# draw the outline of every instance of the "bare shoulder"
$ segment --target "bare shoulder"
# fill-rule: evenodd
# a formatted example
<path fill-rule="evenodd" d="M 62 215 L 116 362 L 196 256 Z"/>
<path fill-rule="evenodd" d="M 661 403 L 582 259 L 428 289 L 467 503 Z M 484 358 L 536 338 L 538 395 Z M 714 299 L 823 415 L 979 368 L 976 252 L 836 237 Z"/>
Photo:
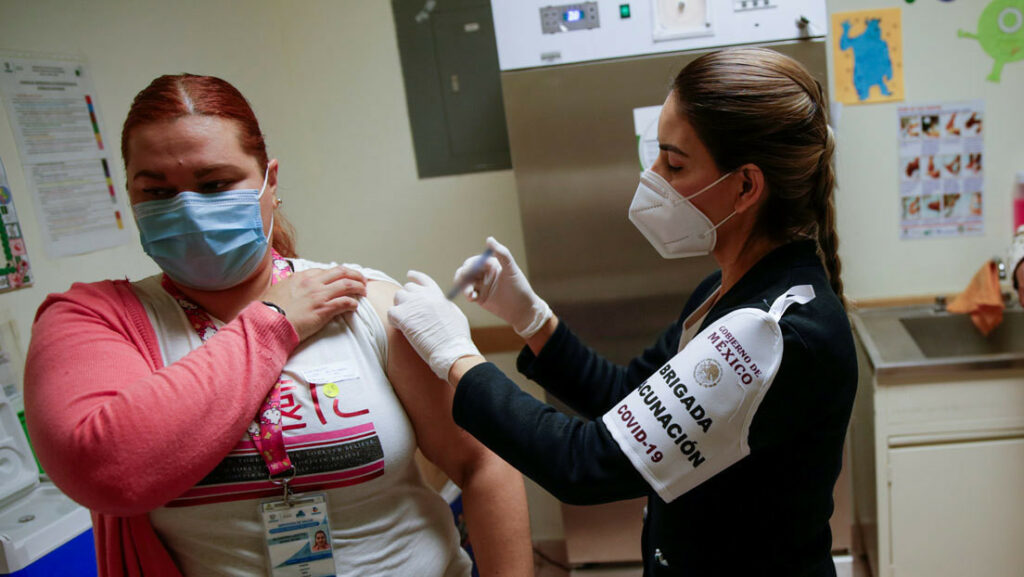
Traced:
<path fill-rule="evenodd" d="M 366 297 L 374 308 L 386 328 L 391 328 L 387 318 L 387 311 L 393 306 L 395 293 L 402 287 L 392 282 L 381 280 L 368 280 L 366 287 L 367 292 Z"/>

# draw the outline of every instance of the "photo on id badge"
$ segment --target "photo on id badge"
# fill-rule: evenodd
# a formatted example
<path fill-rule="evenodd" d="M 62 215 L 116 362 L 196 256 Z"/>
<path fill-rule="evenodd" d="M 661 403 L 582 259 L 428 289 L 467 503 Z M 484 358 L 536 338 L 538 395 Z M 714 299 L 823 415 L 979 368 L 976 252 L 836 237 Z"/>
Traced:
<path fill-rule="evenodd" d="M 260 504 L 260 511 L 264 526 L 267 551 L 268 574 L 274 577 L 333 577 L 336 573 L 330 538 L 330 529 L 327 514 L 326 494 L 294 495 L 286 502 L 282 499 L 269 500 Z"/>

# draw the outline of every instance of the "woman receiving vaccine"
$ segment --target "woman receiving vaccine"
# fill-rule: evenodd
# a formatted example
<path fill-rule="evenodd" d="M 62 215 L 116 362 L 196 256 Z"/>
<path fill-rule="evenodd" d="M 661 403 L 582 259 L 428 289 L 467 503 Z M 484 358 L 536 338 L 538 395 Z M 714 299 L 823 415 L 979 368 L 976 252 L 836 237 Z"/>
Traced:
<path fill-rule="evenodd" d="M 469 576 L 472 569 L 446 502 L 423 482 L 414 460 L 417 448 L 462 488 L 468 529 L 482 575 L 529 575 L 532 567 L 525 496 L 520 475 L 452 422 L 450 386 L 436 379 L 385 315 L 399 286 L 379 271 L 352 265 L 323 265 L 296 257 L 291 232 L 279 212 L 278 160 L 269 158 L 255 115 L 242 95 L 223 79 L 205 76 L 180 75 L 159 77 L 136 96 L 123 127 L 122 144 L 130 199 L 144 250 L 164 272 L 135 282 L 123 280 L 78 284 L 45 300 L 37 314 L 27 361 L 25 393 L 30 433 L 40 461 L 54 482 L 73 499 L 92 510 L 100 573 L 103 577 L 302 575 Z"/>
<path fill-rule="evenodd" d="M 727 575 L 834 576 L 829 525 L 833 487 L 840 470 L 843 443 L 855 394 L 857 370 L 853 340 L 843 304 L 834 210 L 833 140 L 821 87 L 798 62 L 768 49 L 744 48 L 715 52 L 697 58 L 679 73 L 661 111 L 658 130 L 660 153 L 652 168 L 644 173 L 631 202 L 623 195 L 623 211 L 665 259 L 712 254 L 721 269 L 699 283 L 681 314 L 651 346 L 625 366 L 616 366 L 585 346 L 530 287 L 508 250 L 490 238 L 487 245 L 495 252 L 468 290 L 471 299 L 509 323 L 526 342 L 517 368 L 588 419 L 570 417 L 524 393 L 473 347 L 464 317 L 428 277 L 414 272 L 389 315 L 435 372 L 455 386 L 454 420 L 502 457 L 567 503 L 588 504 L 648 496 L 642 540 L 644 575 Z M 473 266 L 469 260 L 457 277 Z"/>

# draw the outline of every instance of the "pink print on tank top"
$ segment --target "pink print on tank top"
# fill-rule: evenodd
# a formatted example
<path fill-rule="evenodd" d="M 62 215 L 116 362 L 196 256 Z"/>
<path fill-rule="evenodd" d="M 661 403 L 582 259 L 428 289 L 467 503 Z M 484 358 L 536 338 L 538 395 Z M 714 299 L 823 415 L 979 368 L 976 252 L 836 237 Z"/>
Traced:
<path fill-rule="evenodd" d="M 251 443 L 241 442 L 221 464 L 196 486 L 169 503 L 168 506 L 186 506 L 280 495 L 280 487 L 269 480 L 267 475 L 287 477 L 293 470 L 293 463 L 286 450 L 283 431 L 306 428 L 300 417 L 301 405 L 295 400 L 296 382 L 282 374 L 269 393 L 247 430 Z M 301 466 L 295 468 L 295 477 L 289 485 L 296 491 L 319 490 L 358 484 L 384 475 L 383 452 L 372 421 L 365 421 L 370 411 L 365 408 L 347 412 L 340 407 L 340 398 L 333 400 L 333 416 L 344 418 L 363 417 L 363 421 L 354 426 L 304 435 L 287 445 L 296 453 L 306 457 L 303 461 L 318 463 L 304 474 Z M 208 313 L 186 296 L 164 274 L 161 287 L 180 305 L 193 329 L 204 343 L 217 332 L 217 327 Z M 292 265 L 273 248 L 272 283 L 276 284 L 292 274 Z M 329 425 L 317 396 L 317 384 L 309 383 L 309 390 L 319 425 Z M 283 416 L 298 423 L 284 424 Z M 334 463 L 337 468 L 325 467 L 326 462 Z M 262 465 L 252 458 L 259 454 Z M 340 451 L 345 458 L 337 458 Z"/>

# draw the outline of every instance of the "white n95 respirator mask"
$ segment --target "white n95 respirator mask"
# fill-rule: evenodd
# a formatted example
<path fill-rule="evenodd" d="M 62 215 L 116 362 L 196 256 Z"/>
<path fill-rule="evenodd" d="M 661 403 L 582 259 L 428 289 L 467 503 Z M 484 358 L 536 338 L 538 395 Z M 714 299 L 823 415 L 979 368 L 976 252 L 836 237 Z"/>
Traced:
<path fill-rule="evenodd" d="M 716 225 L 689 200 L 710 189 L 735 172 L 730 171 L 699 191 L 687 197 L 682 196 L 660 175 L 648 169 L 643 172 L 629 210 L 629 219 L 646 238 L 662 257 L 668 259 L 708 255 L 714 248 L 717 241 L 716 229 L 735 215 L 735 211 Z"/>

